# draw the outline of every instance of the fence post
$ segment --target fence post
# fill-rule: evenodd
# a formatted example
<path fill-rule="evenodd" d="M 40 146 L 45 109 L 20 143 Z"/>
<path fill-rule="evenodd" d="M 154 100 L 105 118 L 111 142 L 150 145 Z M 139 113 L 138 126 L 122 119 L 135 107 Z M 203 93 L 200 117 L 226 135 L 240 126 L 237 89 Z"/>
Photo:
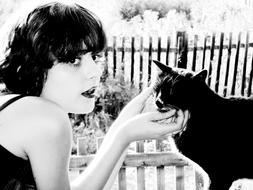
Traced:
<path fill-rule="evenodd" d="M 177 32 L 177 42 L 178 48 L 179 60 L 177 64 L 178 67 L 181 68 L 186 68 L 187 66 L 187 62 L 188 46 L 188 39 L 187 35 L 185 31 L 181 32 Z"/>
<path fill-rule="evenodd" d="M 140 68 L 139 76 L 140 74 L 139 78 L 140 76 L 139 83 L 139 91 L 141 92 L 143 88 L 143 53 L 144 49 L 143 44 L 143 35 L 140 39 L 140 66 L 139 70 Z"/>
<path fill-rule="evenodd" d="M 192 71 L 195 71 L 196 69 L 196 65 L 197 51 L 197 45 L 198 35 L 194 35 L 194 43 L 193 54 L 192 67 Z"/>
<path fill-rule="evenodd" d="M 152 69 L 151 71 L 152 65 L 152 54 L 153 50 L 152 45 L 152 38 L 150 35 L 149 39 L 149 43 L 148 56 L 148 85 L 150 83 L 151 79 L 151 75 Z"/>
<path fill-rule="evenodd" d="M 207 35 L 205 35 L 204 40 L 203 54 L 202 65 L 202 69 L 206 68 L 205 67 L 205 60 L 206 56 L 207 42 Z"/>
<path fill-rule="evenodd" d="M 236 54 L 234 66 L 233 80 L 232 85 L 231 95 L 235 95 L 235 91 L 236 83 L 237 73 L 238 65 L 239 57 L 241 42 L 241 32 L 239 32 L 238 37 L 237 48 L 236 46 L 237 50 L 236 48 Z"/>
<path fill-rule="evenodd" d="M 117 40 L 116 36 L 113 36 L 113 76 L 115 79 L 117 67 L 117 49 L 116 38 Z"/>
<path fill-rule="evenodd" d="M 222 32 L 220 36 L 220 43 L 219 50 L 218 61 L 217 72 L 215 84 L 215 91 L 218 92 L 219 84 L 220 76 L 221 64 L 222 60 L 223 46 L 224 37 L 224 33 Z"/>
<path fill-rule="evenodd" d="M 224 87 L 223 96 L 226 96 L 227 92 L 228 84 L 229 71 L 230 67 L 230 59 L 231 55 L 232 43 L 232 32 L 230 32 L 229 35 L 229 43 L 228 48 L 227 61 L 226 74 L 225 78 Z"/>
<path fill-rule="evenodd" d="M 131 85 L 135 84 L 134 83 L 134 67 L 135 61 L 134 57 L 135 53 L 135 37 L 131 37 Z"/>
<path fill-rule="evenodd" d="M 249 41 L 249 33 L 247 30 L 246 35 L 245 47 L 244 62 L 243 67 L 242 80 L 241 89 L 241 93 L 244 97 L 245 84 L 246 82 L 246 76 L 247 60 L 248 53 Z"/>
<path fill-rule="evenodd" d="M 212 62 L 214 57 L 215 43 L 215 33 L 213 33 L 212 36 L 212 41 L 210 53 L 210 62 L 208 76 L 208 85 L 210 86 L 211 85 L 211 81 L 212 67 Z"/>
<path fill-rule="evenodd" d="M 145 168 L 143 167 L 137 167 L 137 190 L 145 190 Z M 143 141 L 139 141 L 137 142 L 136 143 L 136 152 L 143 153 L 144 151 L 144 143 Z"/>
<path fill-rule="evenodd" d="M 170 49 L 171 39 L 169 35 L 167 38 L 167 43 L 166 56 L 166 65 L 169 65 L 169 53 Z"/>

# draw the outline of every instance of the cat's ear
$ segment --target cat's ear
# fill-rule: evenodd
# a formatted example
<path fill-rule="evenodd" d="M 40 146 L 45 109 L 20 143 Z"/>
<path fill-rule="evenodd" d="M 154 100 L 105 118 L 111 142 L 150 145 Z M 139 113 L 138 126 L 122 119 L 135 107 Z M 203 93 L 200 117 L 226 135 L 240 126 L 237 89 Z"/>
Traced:
<path fill-rule="evenodd" d="M 157 66 L 160 70 L 162 72 L 170 73 L 172 70 L 172 68 L 171 68 L 156 60 L 153 60 L 153 61 Z"/>
<path fill-rule="evenodd" d="M 206 71 L 205 69 L 197 73 L 194 77 L 194 78 L 198 80 L 206 82 L 205 81 L 206 79 L 208 74 L 207 69 Z"/>

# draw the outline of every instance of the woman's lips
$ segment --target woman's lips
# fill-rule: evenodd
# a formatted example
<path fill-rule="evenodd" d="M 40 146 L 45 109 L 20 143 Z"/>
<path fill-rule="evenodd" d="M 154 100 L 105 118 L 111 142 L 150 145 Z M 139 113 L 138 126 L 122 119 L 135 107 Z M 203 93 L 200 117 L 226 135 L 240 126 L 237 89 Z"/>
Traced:
<path fill-rule="evenodd" d="M 94 98 L 95 96 L 96 87 L 93 87 L 88 90 L 82 93 L 82 97 L 83 96 L 87 98 Z"/>

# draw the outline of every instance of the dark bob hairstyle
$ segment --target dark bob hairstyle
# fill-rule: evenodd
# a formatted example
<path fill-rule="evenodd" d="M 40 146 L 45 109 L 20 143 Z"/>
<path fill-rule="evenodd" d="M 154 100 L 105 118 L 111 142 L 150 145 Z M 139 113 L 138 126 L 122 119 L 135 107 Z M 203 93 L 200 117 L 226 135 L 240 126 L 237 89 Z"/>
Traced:
<path fill-rule="evenodd" d="M 27 18 L 22 23 L 18 23 L 13 29 L 10 34 L 8 45 L 5 52 L 6 55 L 0 66 L 0 82 L 4 84 L 8 93 L 23 94 L 25 95 L 40 96 L 44 83 L 46 79 L 48 70 L 53 66 L 54 61 L 59 60 L 57 61 L 71 64 L 71 60 L 75 59 L 83 50 L 83 43 L 87 47 L 86 52 L 91 52 L 93 55 L 103 51 L 106 45 L 106 37 L 101 23 L 95 15 L 81 6 L 76 4 L 71 5 L 67 5 L 56 2 L 38 7 L 28 14 Z"/>

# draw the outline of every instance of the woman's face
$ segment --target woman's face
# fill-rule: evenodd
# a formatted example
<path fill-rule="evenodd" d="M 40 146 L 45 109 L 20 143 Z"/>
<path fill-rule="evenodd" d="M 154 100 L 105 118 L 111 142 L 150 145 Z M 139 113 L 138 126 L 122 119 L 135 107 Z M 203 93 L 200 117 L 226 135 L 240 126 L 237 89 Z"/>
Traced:
<path fill-rule="evenodd" d="M 95 91 L 99 83 L 100 77 L 102 73 L 100 68 L 94 61 L 90 52 L 85 54 L 81 55 L 70 63 L 56 63 L 48 72 L 47 79 L 42 90 L 41 96 L 60 105 L 66 112 L 71 113 L 77 113 L 82 114 L 91 112 L 94 108 L 95 102 Z"/>

